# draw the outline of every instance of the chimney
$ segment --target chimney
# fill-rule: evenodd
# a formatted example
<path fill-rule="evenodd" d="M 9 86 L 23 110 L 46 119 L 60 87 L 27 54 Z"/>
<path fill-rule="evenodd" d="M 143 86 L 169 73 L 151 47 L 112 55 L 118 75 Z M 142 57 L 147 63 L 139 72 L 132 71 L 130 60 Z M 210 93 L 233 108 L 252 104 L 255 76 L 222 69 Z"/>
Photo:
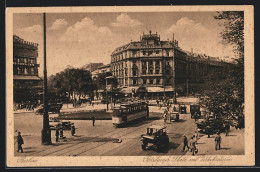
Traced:
<path fill-rule="evenodd" d="M 191 48 L 191 53 L 193 53 L 193 48 Z"/>
<path fill-rule="evenodd" d="M 173 32 L 173 37 L 172 41 L 174 44 L 175 39 L 174 41 L 174 34 Z"/>

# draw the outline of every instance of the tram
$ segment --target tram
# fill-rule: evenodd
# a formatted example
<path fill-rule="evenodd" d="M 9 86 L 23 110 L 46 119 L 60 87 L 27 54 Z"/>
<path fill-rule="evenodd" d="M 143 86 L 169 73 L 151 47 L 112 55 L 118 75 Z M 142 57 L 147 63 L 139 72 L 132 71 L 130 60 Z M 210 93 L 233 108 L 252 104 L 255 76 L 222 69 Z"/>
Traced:
<path fill-rule="evenodd" d="M 147 118 L 149 117 L 149 113 L 148 104 L 144 102 L 136 102 L 134 103 L 124 103 L 119 106 L 121 107 L 117 107 L 113 109 L 113 113 L 112 120 L 113 126 L 117 127 L 125 125 L 131 121 L 133 121 L 142 118 Z"/>

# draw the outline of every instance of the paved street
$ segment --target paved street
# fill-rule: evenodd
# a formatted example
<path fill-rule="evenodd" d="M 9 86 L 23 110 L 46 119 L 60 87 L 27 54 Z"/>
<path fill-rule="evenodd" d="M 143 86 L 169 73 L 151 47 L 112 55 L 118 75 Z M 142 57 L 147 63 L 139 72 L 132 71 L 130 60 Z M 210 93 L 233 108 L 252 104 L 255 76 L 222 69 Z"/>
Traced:
<path fill-rule="evenodd" d="M 124 128 L 114 128 L 112 125 L 111 120 L 97 120 L 94 128 L 92 125 L 92 121 L 84 120 L 79 120 L 71 121 L 75 123 L 76 129 L 76 136 L 72 137 L 69 131 L 64 131 L 64 135 L 67 137 L 67 141 L 62 141 L 58 143 L 55 143 L 54 131 L 52 131 L 52 139 L 53 145 L 46 146 L 42 146 L 41 143 L 42 116 L 36 115 L 32 113 L 15 114 L 15 130 L 21 131 L 25 141 L 24 148 L 24 154 L 18 153 L 15 152 L 15 155 L 33 155 L 38 156 L 45 155 L 72 155 L 70 156 L 79 155 L 156 155 L 161 154 L 174 155 L 183 154 L 181 151 L 181 146 L 184 132 L 189 137 L 194 133 L 196 126 L 195 128 L 194 120 L 190 119 L 190 115 L 180 115 L 180 122 L 175 122 L 167 123 L 167 129 L 170 139 L 170 149 L 162 153 L 158 153 L 153 150 L 142 151 L 141 146 L 141 134 L 146 133 L 146 127 L 153 124 L 163 125 L 163 120 L 157 118 L 146 120 L 141 120 Z M 115 143 L 118 139 L 122 139 L 122 143 Z M 49 116 L 55 116 L 53 113 Z"/>
<path fill-rule="evenodd" d="M 52 145 L 45 146 L 41 145 L 42 116 L 24 112 L 24 113 L 15 114 L 14 121 L 15 132 L 14 135 L 17 136 L 17 131 L 21 131 L 25 144 L 23 145 L 24 153 L 18 153 L 14 149 L 15 156 L 118 156 L 134 156 L 157 155 L 192 155 L 187 151 L 182 153 L 183 141 L 183 134 L 186 134 L 188 141 L 197 129 L 193 119 L 190 118 L 190 114 L 181 114 L 179 122 L 166 123 L 167 129 L 166 129 L 170 139 L 170 145 L 168 150 L 157 153 L 152 147 L 145 151 L 141 150 L 141 135 L 145 133 L 147 127 L 154 124 L 159 125 L 164 125 L 162 114 L 164 108 L 160 109 L 154 106 L 149 108 L 151 113 L 150 119 L 141 120 L 134 122 L 123 128 L 113 128 L 111 120 L 96 120 L 95 126 L 92 126 L 92 120 L 69 120 L 75 124 L 76 128 L 76 135 L 72 137 L 70 131 L 64 131 L 64 136 L 66 136 L 66 141 L 60 140 L 57 144 L 55 141 L 55 131 L 52 129 Z M 244 154 L 244 130 L 236 130 L 232 127 L 230 136 L 222 136 L 223 140 L 223 149 L 220 151 L 214 151 L 214 135 L 210 138 L 200 133 L 200 137 L 197 147 L 199 151 L 198 155 L 211 155 L 222 154 L 226 155 L 235 154 Z M 54 117 L 58 114 L 50 114 L 50 117 Z"/>

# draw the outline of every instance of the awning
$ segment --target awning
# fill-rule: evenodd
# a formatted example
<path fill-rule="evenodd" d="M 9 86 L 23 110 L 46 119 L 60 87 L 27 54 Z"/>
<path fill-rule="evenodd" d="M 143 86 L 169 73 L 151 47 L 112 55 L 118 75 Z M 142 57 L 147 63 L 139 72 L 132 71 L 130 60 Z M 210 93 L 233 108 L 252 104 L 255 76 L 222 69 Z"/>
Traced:
<path fill-rule="evenodd" d="M 160 87 L 147 87 L 148 92 L 167 92 L 175 90 L 172 88 L 174 87 L 164 87 L 166 88 Z"/>
<path fill-rule="evenodd" d="M 162 87 L 146 87 L 147 91 L 150 92 L 162 92 L 166 91 L 164 92 L 169 92 L 174 90 L 173 87 L 165 87 L 165 89 Z M 124 93 L 132 93 L 132 89 L 135 89 L 136 92 L 139 87 L 125 87 L 127 88 L 122 88 L 121 92 L 122 91 Z"/>
<path fill-rule="evenodd" d="M 14 75 L 13 78 L 15 80 L 36 80 L 41 81 L 42 79 L 41 78 L 37 76 L 23 75 Z"/>

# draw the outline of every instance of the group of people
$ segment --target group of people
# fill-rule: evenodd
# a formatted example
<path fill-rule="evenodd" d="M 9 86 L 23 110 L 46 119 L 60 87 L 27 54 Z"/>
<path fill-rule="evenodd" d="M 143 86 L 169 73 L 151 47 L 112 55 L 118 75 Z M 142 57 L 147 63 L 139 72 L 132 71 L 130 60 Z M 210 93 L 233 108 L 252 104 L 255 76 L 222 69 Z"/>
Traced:
<path fill-rule="evenodd" d="M 184 152 L 186 147 L 187 147 L 188 151 L 189 149 L 191 153 L 192 152 L 193 157 L 198 151 L 197 146 L 196 148 L 196 144 L 198 144 L 198 138 L 199 140 L 198 131 L 195 131 L 195 133 L 193 136 L 192 135 L 190 140 L 188 143 L 188 139 L 186 135 L 184 134 L 183 144 L 183 148 L 182 152 Z M 220 136 L 220 132 L 217 132 L 217 134 L 214 141 L 215 141 L 215 149 L 216 151 L 221 149 L 221 145 L 222 137 Z"/>
<path fill-rule="evenodd" d="M 56 133 L 55 134 L 56 138 L 56 142 L 60 141 L 58 140 L 60 139 L 58 138 L 63 139 L 67 137 L 64 137 L 63 132 L 63 128 L 61 127 L 60 129 L 56 129 Z M 75 134 L 76 129 L 74 124 L 72 124 L 71 127 L 71 135 L 74 136 Z"/>
<path fill-rule="evenodd" d="M 199 134 L 198 136 L 198 131 L 196 130 L 194 135 L 190 137 L 192 138 L 190 140 L 188 144 L 188 139 L 186 135 L 184 133 L 184 143 L 182 152 L 183 151 L 184 153 L 186 146 L 188 150 L 190 150 L 191 153 L 192 151 L 192 155 L 196 155 L 194 154 L 198 152 L 197 146 L 196 148 L 196 144 L 198 144 Z"/>
<path fill-rule="evenodd" d="M 13 108 L 14 112 L 15 111 L 22 109 L 26 109 L 28 111 L 33 111 L 38 105 L 38 103 L 37 102 L 33 102 L 29 101 L 25 103 L 24 102 L 18 103 L 14 103 Z"/>

